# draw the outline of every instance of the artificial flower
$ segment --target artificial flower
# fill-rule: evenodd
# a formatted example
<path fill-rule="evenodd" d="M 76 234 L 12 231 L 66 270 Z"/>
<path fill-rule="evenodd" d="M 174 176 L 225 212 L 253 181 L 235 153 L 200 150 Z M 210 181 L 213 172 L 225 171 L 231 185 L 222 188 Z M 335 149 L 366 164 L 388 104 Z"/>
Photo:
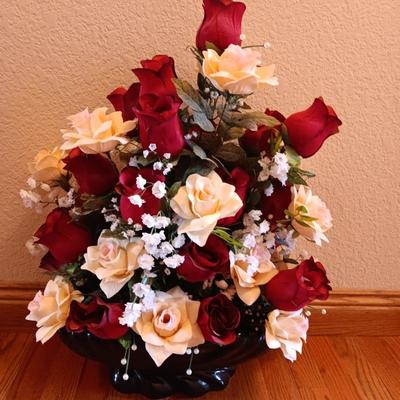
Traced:
<path fill-rule="evenodd" d="M 290 144 L 302 157 L 310 157 L 317 152 L 328 137 L 339 132 L 339 127 L 342 123 L 331 106 L 326 105 L 322 97 L 315 99 L 313 104 L 307 109 L 301 112 L 295 113 L 289 116 L 285 122 L 286 127 Z"/>
<path fill-rule="evenodd" d="M 64 169 L 64 165 L 63 159 L 65 155 L 63 151 L 61 151 L 59 147 L 55 147 L 52 151 L 46 150 L 48 149 L 43 149 L 36 154 L 33 161 L 29 165 L 29 169 L 33 179 L 38 182 L 46 183 L 50 183 L 57 180 L 67 173 Z"/>
<path fill-rule="evenodd" d="M 198 323 L 205 339 L 207 341 L 221 345 L 227 345 L 233 343 L 237 338 L 235 330 L 239 325 L 240 321 L 240 310 L 223 294 L 219 294 L 215 296 L 206 298 L 201 301 Z"/>
<path fill-rule="evenodd" d="M 318 196 L 314 195 L 309 187 L 302 185 L 298 185 L 291 188 L 292 196 L 292 200 L 288 208 L 288 210 L 292 219 L 291 222 L 293 227 L 299 234 L 321 246 L 322 240 L 328 242 L 328 240 L 324 233 L 332 227 L 332 217 L 330 212 L 326 205 Z"/>
<path fill-rule="evenodd" d="M 145 344 L 145 348 L 157 366 L 161 366 L 166 359 L 173 354 L 185 354 L 187 349 L 204 343 L 204 338 L 198 325 L 197 321 L 200 304 L 200 301 L 192 301 L 188 297 L 178 286 L 166 292 L 157 292 L 154 305 L 153 311 L 143 312 L 135 324 L 134 331 L 140 335 Z"/>
<path fill-rule="evenodd" d="M 185 185 L 180 187 L 176 195 L 171 199 L 170 206 L 183 220 L 178 229 L 178 234 L 186 233 L 192 241 L 200 246 L 204 246 L 209 236 L 217 224 L 218 220 L 222 218 L 234 216 L 237 212 L 242 207 L 243 203 L 239 196 L 235 191 L 235 186 L 223 182 L 219 175 L 213 171 L 206 176 L 196 174 L 191 174 L 187 179 Z"/>
<path fill-rule="evenodd" d="M 130 243 L 125 240 L 120 240 L 108 236 L 104 233 L 99 237 L 97 245 L 88 247 L 85 256 L 84 254 L 85 262 L 80 269 L 87 270 L 93 273 L 100 281 L 100 287 L 109 299 L 120 291 L 125 284 L 132 278 L 136 270 L 140 267 L 138 261 L 141 255 L 144 254 L 144 243 L 141 239 Z"/>
<path fill-rule="evenodd" d="M 258 207 L 262 212 L 264 218 L 274 224 L 280 220 L 284 220 L 286 216 L 285 212 L 288 208 L 292 200 L 291 185 L 287 185 L 283 186 L 278 180 L 272 180 L 270 184 L 272 187 L 272 192 L 268 197 L 264 192 L 261 196 L 261 199 Z"/>
<path fill-rule="evenodd" d="M 184 255 L 184 262 L 177 268 L 177 273 L 189 282 L 200 282 L 214 277 L 216 273 L 225 273 L 229 271 L 229 251 L 227 245 L 223 240 L 214 235 L 210 235 L 204 246 L 202 247 L 192 242 L 185 246 L 180 251 L 180 255 Z"/>
<path fill-rule="evenodd" d="M 36 326 L 39 328 L 36 333 L 36 341 L 43 343 L 47 341 L 60 329 L 65 326 L 66 321 L 70 312 L 70 306 L 72 301 L 81 302 L 84 298 L 81 292 L 73 289 L 72 285 L 60 276 L 56 276 L 53 280 L 49 280 L 45 288 L 43 294 L 41 291 L 37 292 L 34 298 L 28 305 L 29 314 L 25 319 L 31 321 L 36 321 Z"/>
<path fill-rule="evenodd" d="M 97 296 L 87 303 L 82 303 L 74 301 L 71 304 L 69 317 L 66 322 L 66 329 L 72 332 L 82 332 L 86 330 L 96 336 L 102 339 L 117 339 L 123 336 L 128 332 L 129 328 L 120 324 L 118 319 L 122 316 L 124 309 L 124 305 L 117 303 L 106 303 Z"/>
<path fill-rule="evenodd" d="M 127 89 L 123 87 L 118 87 L 111 93 L 106 97 L 112 104 L 115 110 L 122 113 L 122 117 L 124 121 L 134 120 L 136 117 L 133 111 L 134 106 L 136 108 L 138 104 L 139 98 L 140 87 L 140 83 L 135 82 Z"/>
<path fill-rule="evenodd" d="M 48 247 L 48 252 L 42 259 L 40 267 L 50 271 L 58 270 L 64 264 L 75 262 L 79 256 L 86 252 L 86 248 L 92 243 L 92 235 L 86 227 L 78 223 L 73 221 L 69 214 L 67 209 L 63 208 L 56 208 L 48 214 L 46 221 L 33 235 L 38 239 L 37 243 Z"/>
<path fill-rule="evenodd" d="M 133 106 L 133 110 L 139 121 L 139 133 L 142 147 L 147 150 L 151 144 L 155 144 L 157 154 L 161 156 L 166 153 L 173 155 L 177 155 L 184 147 L 183 127 L 178 113 L 181 103 L 172 80 L 176 75 L 174 69 L 174 62 L 172 58 L 164 55 L 157 55 L 153 59 L 142 61 L 142 68 L 137 68 L 133 70 L 140 82 L 139 98 L 137 104 Z"/>
<path fill-rule="evenodd" d="M 295 312 L 285 312 L 278 309 L 275 309 L 268 314 L 265 327 L 265 334 L 267 346 L 272 349 L 281 349 L 285 357 L 292 362 L 296 360 L 297 356 L 297 352 L 301 354 L 302 350 L 302 340 L 306 341 L 306 337 L 308 328 L 308 319 L 303 314 L 302 309 Z"/>
<path fill-rule="evenodd" d="M 136 121 L 123 121 L 121 112 L 114 112 L 106 114 L 107 108 L 98 108 L 90 113 L 88 109 L 69 117 L 71 124 L 71 129 L 62 130 L 64 143 L 61 147 L 62 150 L 71 150 L 78 147 L 85 153 L 90 154 L 94 154 L 106 152 L 113 150 L 119 144 L 126 144 L 128 141 L 125 134 L 136 127 Z"/>
<path fill-rule="evenodd" d="M 314 300 L 327 300 L 331 288 L 330 283 L 326 275 L 325 269 L 321 263 L 311 258 L 304 261 L 294 268 L 281 271 L 272 278 L 265 286 L 265 295 L 268 300 L 273 306 L 285 311 L 295 311 L 304 307 Z"/>
<path fill-rule="evenodd" d="M 244 209 L 244 205 L 250 185 L 251 178 L 246 171 L 239 167 L 235 167 L 230 173 L 230 175 L 224 179 L 225 182 L 235 186 L 235 191 L 242 201 L 243 204 L 241 208 L 237 211 L 235 215 L 231 217 L 227 217 L 219 220 L 218 223 L 219 226 L 229 226 L 239 221 L 243 213 Z"/>
<path fill-rule="evenodd" d="M 261 67 L 261 57 L 260 53 L 249 48 L 244 49 L 237 45 L 230 45 L 220 56 L 213 48 L 203 52 L 204 59 L 202 66 L 203 75 L 208 78 L 217 89 L 221 91 L 226 91 L 232 94 L 241 95 L 248 95 L 252 93 L 261 85 L 268 84 L 274 86 L 278 84 L 277 78 L 273 76 L 276 66 L 272 65 Z"/>
<path fill-rule="evenodd" d="M 161 205 L 161 200 L 154 195 L 152 189 L 156 182 L 165 182 L 165 177 L 162 172 L 153 170 L 151 167 L 145 167 L 140 169 L 133 167 L 127 167 L 121 171 L 119 178 L 119 182 L 116 187 L 117 192 L 121 194 L 120 203 L 120 210 L 122 217 L 126 220 L 131 219 L 136 223 L 142 223 L 142 217 L 144 214 L 155 215 L 159 212 Z M 142 190 L 138 185 L 138 178 L 139 176 L 146 180 L 146 187 Z"/>
<path fill-rule="evenodd" d="M 258 257 L 254 254 L 247 256 L 241 253 L 237 254 L 230 252 L 230 272 L 239 298 L 248 306 L 252 305 L 259 297 L 261 293 L 260 286 L 264 285 L 272 279 L 278 272 L 274 265 L 271 261 L 269 252 L 263 252 L 263 257 Z"/>
<path fill-rule="evenodd" d="M 79 192 L 91 195 L 102 195 L 111 192 L 118 181 L 118 171 L 112 161 L 108 158 L 100 154 L 87 154 L 76 148 L 71 151 L 68 157 L 64 159 L 66 164 L 64 168 L 72 173 L 79 186 Z"/>
<path fill-rule="evenodd" d="M 203 0 L 204 18 L 202 23 L 197 33 L 196 40 L 196 45 L 198 49 L 205 50 L 207 42 L 211 43 L 219 49 L 223 50 L 231 44 L 241 45 L 241 30 L 242 20 L 246 7 L 243 3 L 230 0 Z"/>

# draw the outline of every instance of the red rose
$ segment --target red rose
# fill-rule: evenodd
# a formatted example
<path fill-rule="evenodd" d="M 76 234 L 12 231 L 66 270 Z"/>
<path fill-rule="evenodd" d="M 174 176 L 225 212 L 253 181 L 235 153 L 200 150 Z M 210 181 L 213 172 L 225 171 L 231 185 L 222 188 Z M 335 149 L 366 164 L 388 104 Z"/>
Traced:
<path fill-rule="evenodd" d="M 183 148 L 185 144 L 183 134 L 183 127 L 178 112 L 182 101 L 178 98 L 172 78 L 176 77 L 173 59 L 167 56 L 159 55 L 150 60 L 146 60 L 141 62 L 143 68 L 137 68 L 133 70 L 140 82 L 139 102 L 133 106 L 133 110 L 139 121 L 139 134 L 143 148 L 146 149 L 152 143 L 157 145 L 156 153 L 160 155 L 167 153 L 174 155 L 178 154 Z"/>
<path fill-rule="evenodd" d="M 292 269 L 280 271 L 277 275 L 268 282 L 265 287 L 265 295 L 269 302 L 275 307 L 284 311 L 295 311 L 301 309 L 315 299 L 324 300 L 328 298 L 331 287 L 324 268 L 320 262 L 316 262 L 312 257 L 308 260 L 304 261 L 296 267 Z"/>
<path fill-rule="evenodd" d="M 146 149 L 153 143 L 157 145 L 156 152 L 161 156 L 167 152 L 174 156 L 181 152 L 185 144 L 183 133 L 183 127 L 179 115 L 180 102 L 171 96 L 163 96 L 148 94 L 140 97 L 139 106 L 133 109 L 138 119 L 139 125 L 139 134 L 143 148 Z"/>
<path fill-rule="evenodd" d="M 122 216 L 126 221 L 130 218 L 136 223 L 142 223 L 141 216 L 146 213 L 151 215 L 155 215 L 160 211 L 161 200 L 154 196 L 151 189 L 151 184 L 159 181 L 164 182 L 165 178 L 163 174 L 154 170 L 150 167 L 147 167 L 140 169 L 132 167 L 127 167 L 122 170 L 119 178 L 119 182 L 116 187 L 116 191 L 121 194 L 120 205 L 120 211 Z M 144 201 L 141 207 L 137 205 L 132 204 L 128 197 L 138 194 Z M 136 179 L 140 174 L 147 182 L 144 190 L 137 187 Z"/>
<path fill-rule="evenodd" d="M 307 110 L 290 115 L 285 122 L 287 128 L 290 144 L 301 156 L 306 158 L 312 156 L 317 152 L 328 137 L 339 132 L 338 128 L 342 123 L 331 106 L 327 106 L 324 102 L 323 98 L 319 96 Z"/>
<path fill-rule="evenodd" d="M 246 151 L 247 155 L 252 156 L 258 156 L 263 150 L 270 156 L 270 140 L 274 135 L 279 126 L 273 127 L 269 127 L 262 125 L 258 127 L 257 131 L 246 130 L 245 134 L 239 139 L 240 144 L 242 148 Z M 283 122 L 285 121 L 285 117 L 277 111 L 272 111 L 268 109 L 264 113 L 277 119 L 278 121 Z"/>
<path fill-rule="evenodd" d="M 278 180 L 273 180 L 273 186 L 274 190 L 271 196 L 262 195 L 259 205 L 259 208 L 262 212 L 264 218 L 268 221 L 274 223 L 277 221 L 285 219 L 285 211 L 288 207 L 291 202 L 292 198 L 291 189 L 291 185 L 282 186 Z"/>
<path fill-rule="evenodd" d="M 165 55 L 156 55 L 150 60 L 145 60 L 141 61 L 142 68 L 136 68 L 132 70 L 139 80 L 140 82 L 140 91 L 139 96 L 141 97 L 148 94 L 159 95 L 163 95 L 175 97 L 178 99 L 176 89 L 172 79 L 177 77 L 176 76 L 174 65 L 174 59 Z"/>
<path fill-rule="evenodd" d="M 118 172 L 113 162 L 109 159 L 99 154 L 84 154 L 78 147 L 70 152 L 69 156 L 63 160 L 66 164 L 64 168 L 73 174 L 79 186 L 79 192 L 94 195 L 102 195 L 111 192 L 118 181 Z"/>
<path fill-rule="evenodd" d="M 204 247 L 200 247 L 194 243 L 191 243 L 183 248 L 180 252 L 180 254 L 185 256 L 184 262 L 177 269 L 178 274 L 190 282 L 201 282 L 214 277 L 216 273 L 226 273 L 229 269 L 229 249 L 223 240 L 214 235 L 210 235 Z"/>
<path fill-rule="evenodd" d="M 207 298 L 201 301 L 199 312 L 198 323 L 205 339 L 210 342 L 222 345 L 227 345 L 233 343 L 236 339 L 236 334 L 235 329 L 239 326 L 240 320 L 240 313 L 237 307 L 223 294 L 219 294 L 215 296 Z"/>
<path fill-rule="evenodd" d="M 133 111 L 133 107 L 137 107 L 139 99 L 140 83 L 136 82 L 130 86 L 128 90 L 123 87 L 118 87 L 111 93 L 106 97 L 112 104 L 115 110 L 122 112 L 122 116 L 124 121 L 130 120 L 134 120 L 136 117 Z"/>
<path fill-rule="evenodd" d="M 130 327 L 119 325 L 119 318 L 123 315 L 124 305 L 117 303 L 105 303 L 100 298 L 96 297 L 87 304 L 81 303 L 75 301 L 71 302 L 70 313 L 66 322 L 66 327 L 69 331 L 76 332 L 82 332 L 85 330 L 102 339 L 117 339 L 125 335 L 128 331 Z"/>
<path fill-rule="evenodd" d="M 232 217 L 223 218 L 218 221 L 218 226 L 227 226 L 231 225 L 235 223 L 240 219 L 242 215 L 244 210 L 244 206 L 246 202 L 246 198 L 247 192 L 249 188 L 250 182 L 250 176 L 241 168 L 236 166 L 231 172 L 231 176 L 223 180 L 230 184 L 235 186 L 236 190 L 235 190 L 241 199 L 243 203 L 243 205 L 240 210 L 238 210 L 236 214 Z"/>
<path fill-rule="evenodd" d="M 213 44 L 221 50 L 225 49 L 231 44 L 240 45 L 241 41 L 240 37 L 242 20 L 246 7 L 243 3 L 230 0 L 203 0 L 204 18 L 202 23 L 197 33 L 196 40 L 196 47 L 201 50 L 206 50 L 206 42 L 209 42 Z"/>
<path fill-rule="evenodd" d="M 86 252 L 87 247 L 91 245 L 92 239 L 91 234 L 88 229 L 80 225 L 72 220 L 66 208 L 56 208 L 47 216 L 46 221 L 33 235 L 38 238 L 37 243 L 44 245 L 49 249 L 48 253 L 43 257 L 40 267 L 50 271 L 54 271 L 64 264 L 75 262 L 79 256 Z"/>

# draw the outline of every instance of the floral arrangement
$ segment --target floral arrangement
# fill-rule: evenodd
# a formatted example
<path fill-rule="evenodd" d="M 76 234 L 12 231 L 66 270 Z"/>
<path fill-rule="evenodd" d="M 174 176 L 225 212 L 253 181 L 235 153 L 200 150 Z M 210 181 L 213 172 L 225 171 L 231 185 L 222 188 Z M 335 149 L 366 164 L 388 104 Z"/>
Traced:
<path fill-rule="evenodd" d="M 222 346 L 234 344 L 239 336 L 265 332 L 266 345 L 272 349 L 280 348 L 287 359 L 294 361 L 308 330 L 307 306 L 314 300 L 327 300 L 331 288 L 323 264 L 295 248 L 296 239 L 301 236 L 319 245 L 327 241 L 326 233 L 332 226 L 331 214 L 323 201 L 310 190 L 309 181 L 315 174 L 301 168 L 301 159 L 313 156 L 341 124 L 332 107 L 318 97 L 308 109 L 285 117 L 275 110 L 255 111 L 247 104 L 248 98 L 255 91 L 278 85 L 274 65 L 263 66 L 261 53 L 270 45 L 245 46 L 241 28 L 245 5 L 231 0 L 204 0 L 204 19 L 197 33 L 196 46 L 190 49 L 200 64 L 196 87 L 177 77 L 172 57 L 159 54 L 132 70 L 138 80 L 128 88 L 120 87 L 107 96 L 115 111 L 109 112 L 107 108 L 87 109 L 68 118 L 70 126 L 62 131 L 63 144 L 51 150 L 41 150 L 29 166 L 31 174 L 21 195 L 25 205 L 40 211 L 47 207 L 53 208 L 27 245 L 33 254 L 42 256 L 39 266 L 52 275 L 43 292 L 39 291 L 29 305 L 28 320 L 37 322 L 36 340 L 45 343 L 61 328 L 73 332 L 89 332 L 101 339 L 118 340 L 127 352 L 136 349 L 140 339 L 156 365 L 160 366 L 171 355 L 198 354 L 200 345 L 208 341 Z"/>

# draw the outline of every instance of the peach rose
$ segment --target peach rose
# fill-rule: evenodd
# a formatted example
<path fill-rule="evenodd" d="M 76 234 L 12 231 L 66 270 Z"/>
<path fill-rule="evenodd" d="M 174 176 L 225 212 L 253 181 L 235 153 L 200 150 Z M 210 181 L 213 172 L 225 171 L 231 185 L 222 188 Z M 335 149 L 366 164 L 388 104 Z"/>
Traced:
<path fill-rule="evenodd" d="M 204 338 L 200 329 L 197 323 L 200 302 L 190 300 L 186 294 L 177 286 L 166 293 L 164 292 L 157 292 L 154 309 L 150 311 L 142 313 L 134 327 L 134 331 L 140 335 L 145 344 L 146 349 L 158 367 L 165 361 L 171 354 L 185 354 L 188 347 L 193 347 L 204 343 Z"/>
<path fill-rule="evenodd" d="M 221 91 L 227 91 L 232 94 L 241 95 L 248 95 L 252 93 L 261 85 L 268 84 L 274 86 L 278 85 L 278 80 L 273 75 L 276 66 L 272 65 L 261 67 L 261 57 L 259 53 L 249 48 L 244 49 L 237 45 L 231 44 L 220 56 L 214 49 L 209 49 L 203 52 L 204 59 L 202 66 L 203 75 L 210 79 L 214 86 Z"/>
<path fill-rule="evenodd" d="M 312 194 L 311 188 L 301 185 L 291 187 L 292 195 L 292 201 L 288 208 L 289 211 L 292 218 L 292 226 L 299 234 L 308 239 L 314 241 L 317 245 L 321 246 L 323 240 L 328 242 L 328 240 L 324 233 L 332 227 L 332 217 L 330 212 L 325 203 L 317 196 Z"/>
<path fill-rule="evenodd" d="M 39 182 L 48 183 L 56 180 L 67 173 L 67 171 L 63 169 L 66 164 L 61 160 L 65 157 L 65 153 L 58 147 L 55 147 L 52 151 L 46 150 L 48 149 L 43 149 L 37 153 L 33 161 L 28 166 L 29 170 L 32 175 L 32 178 Z"/>
<path fill-rule="evenodd" d="M 261 293 L 260 286 L 264 285 L 272 279 L 278 272 L 271 260 L 268 252 L 263 252 L 263 258 L 259 257 L 260 252 L 257 252 L 257 255 L 250 253 L 250 255 L 246 255 L 241 253 L 235 254 L 230 251 L 230 272 L 236 288 L 237 294 L 244 303 L 249 306 L 253 304 L 259 297 Z"/>
<path fill-rule="evenodd" d="M 122 289 L 123 286 L 133 277 L 135 270 L 139 268 L 138 258 L 144 253 L 144 242 L 140 240 L 130 243 L 124 240 L 119 240 L 112 237 L 106 237 L 102 235 L 99 237 L 97 246 L 91 246 L 87 248 L 87 252 L 84 256 L 86 262 L 82 265 L 81 269 L 89 271 L 96 275 L 99 280 L 101 280 L 100 287 L 109 299 Z"/>
<path fill-rule="evenodd" d="M 184 220 L 178 228 L 178 234 L 186 233 L 193 242 L 200 246 L 204 246 L 209 236 L 215 227 L 219 219 L 234 216 L 238 210 L 242 207 L 243 203 L 241 199 L 235 191 L 235 186 L 223 182 L 219 175 L 213 171 L 207 177 L 197 174 L 193 174 L 188 177 L 186 181 L 186 186 L 180 187 L 175 197 L 171 200 L 170 205 L 174 212 Z"/>
<path fill-rule="evenodd" d="M 303 309 L 293 312 L 286 312 L 276 309 L 269 313 L 265 328 L 266 328 L 265 334 L 267 346 L 272 349 L 280 348 L 286 358 L 293 362 L 297 357 L 297 352 L 301 354 L 302 350 L 302 340 L 306 341 L 308 326 L 308 319 L 303 314 Z"/>
<path fill-rule="evenodd" d="M 64 143 L 61 147 L 62 150 L 70 150 L 79 147 L 84 153 L 91 154 L 101 153 L 110 151 L 115 148 L 118 144 L 125 144 L 129 142 L 125 135 L 126 133 L 134 129 L 137 123 L 136 121 L 123 121 L 121 112 L 114 112 L 106 114 L 107 108 L 96 108 L 91 114 L 87 109 L 68 118 L 71 122 L 71 128 L 66 130 L 62 130 Z"/>
<path fill-rule="evenodd" d="M 83 298 L 82 293 L 76 290 L 60 276 L 56 276 L 54 280 L 48 281 L 43 294 L 39 290 L 28 306 L 29 314 L 26 318 L 26 320 L 37 322 L 36 326 L 39 328 L 36 333 L 36 341 L 40 341 L 44 343 L 50 339 L 58 330 L 64 326 L 70 311 L 70 305 L 72 301 L 82 302 Z"/>

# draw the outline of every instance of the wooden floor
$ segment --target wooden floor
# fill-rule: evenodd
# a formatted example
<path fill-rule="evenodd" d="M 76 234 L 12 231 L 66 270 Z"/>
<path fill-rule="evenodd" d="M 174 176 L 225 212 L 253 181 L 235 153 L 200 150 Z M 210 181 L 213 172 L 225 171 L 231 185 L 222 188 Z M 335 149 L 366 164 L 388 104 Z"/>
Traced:
<path fill-rule="evenodd" d="M 353 400 L 358 399 L 400 399 L 400 337 L 356 337 L 312 336 L 305 347 L 303 355 L 293 364 L 283 358 L 280 351 L 272 351 L 239 367 L 228 389 L 205 396 L 204 400 L 246 400 L 325 399 Z M 22 333 L 16 334 L 0 333 L 0 400 L 76 400 L 145 399 L 140 396 L 128 396 L 120 394 L 112 389 L 108 382 L 108 371 L 104 366 L 81 358 L 64 347 L 57 337 L 45 345 L 35 344 L 31 334 Z"/>

